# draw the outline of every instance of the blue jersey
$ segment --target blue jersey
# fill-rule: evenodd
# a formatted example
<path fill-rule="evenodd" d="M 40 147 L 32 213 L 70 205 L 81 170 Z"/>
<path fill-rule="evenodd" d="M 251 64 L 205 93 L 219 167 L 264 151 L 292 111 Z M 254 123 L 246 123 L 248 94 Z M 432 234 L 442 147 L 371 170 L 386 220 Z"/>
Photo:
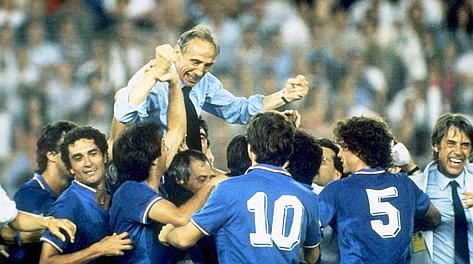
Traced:
<path fill-rule="evenodd" d="M 149 211 L 154 204 L 163 198 L 161 195 L 144 182 L 127 181 L 120 186 L 113 196 L 113 201 L 110 210 L 110 227 L 115 233 L 128 232 L 133 244 L 133 249 L 125 252 L 124 256 L 117 259 L 118 263 L 166 263 L 172 258 L 167 254 L 171 254 L 171 251 L 160 243 L 157 238 L 159 231 L 158 224 L 152 221 L 148 217 Z"/>
<path fill-rule="evenodd" d="M 319 195 L 320 217 L 322 226 L 329 224 L 338 231 L 338 241 L 340 252 L 340 263 L 409 263 L 409 253 L 410 243 L 414 228 L 414 217 L 423 218 L 427 212 L 430 204 L 428 196 L 424 193 L 404 173 L 393 174 L 380 169 L 363 169 L 348 177 L 328 184 Z"/>
<path fill-rule="evenodd" d="M 95 189 L 74 180 L 71 184 L 60 196 L 53 205 L 50 211 L 50 215 L 59 218 L 65 218 L 71 220 L 77 227 L 74 243 L 70 243 L 68 238 L 64 242 L 59 239 L 46 230 L 42 236 L 41 241 L 48 243 L 64 254 L 76 252 L 84 249 L 94 243 L 98 242 L 106 236 L 111 234 L 109 230 L 109 215 L 108 211 L 99 206 L 96 202 L 95 195 Z M 94 261 L 90 263 L 96 263 Z"/>
<path fill-rule="evenodd" d="M 220 183 L 212 193 L 204 207 L 193 215 L 192 223 L 206 235 L 214 234 L 220 263 L 299 263 L 301 247 L 313 248 L 319 244 L 320 237 L 317 196 L 311 191 L 294 181 L 288 172 L 282 168 L 264 164 L 260 164 L 250 168 L 247 174 L 226 180 Z"/>
<path fill-rule="evenodd" d="M 14 199 L 17 209 L 20 210 L 36 214 L 40 214 L 47 215 L 54 202 L 57 198 L 56 194 L 51 189 L 40 174 L 36 173 L 35 174 L 32 179 L 23 184 L 14 195 Z M 10 260 L 14 263 L 38 263 L 41 250 L 41 243 L 30 243 L 19 246 L 9 246 Z"/>

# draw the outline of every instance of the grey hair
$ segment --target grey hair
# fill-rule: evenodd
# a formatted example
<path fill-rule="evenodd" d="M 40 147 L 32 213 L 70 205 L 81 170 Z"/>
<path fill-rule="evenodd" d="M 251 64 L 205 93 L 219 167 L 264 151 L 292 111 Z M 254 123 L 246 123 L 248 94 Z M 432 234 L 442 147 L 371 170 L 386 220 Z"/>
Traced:
<path fill-rule="evenodd" d="M 210 43 L 214 46 L 217 55 L 219 54 L 220 48 L 218 42 L 216 38 L 208 26 L 202 25 L 198 24 L 200 25 L 197 25 L 191 29 L 183 33 L 182 34 L 179 39 L 177 43 L 183 53 L 186 51 L 190 41 L 196 38 L 206 41 Z"/>

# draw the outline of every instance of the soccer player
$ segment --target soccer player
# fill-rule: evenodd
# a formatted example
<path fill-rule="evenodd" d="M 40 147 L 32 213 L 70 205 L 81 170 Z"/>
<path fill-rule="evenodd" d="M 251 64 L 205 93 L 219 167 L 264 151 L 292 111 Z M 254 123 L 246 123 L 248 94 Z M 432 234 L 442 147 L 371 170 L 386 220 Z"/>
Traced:
<path fill-rule="evenodd" d="M 72 176 L 67 170 L 62 162 L 59 150 L 59 145 L 66 133 L 77 126 L 76 124 L 68 121 L 57 121 L 57 122 L 49 124 L 44 127 L 38 140 L 36 152 L 37 170 L 32 179 L 21 186 L 14 196 L 17 209 L 36 214 L 47 215 L 53 203 L 66 187 L 67 188 L 72 180 Z M 13 263 L 38 263 L 42 245 L 38 242 L 41 236 L 42 230 L 35 232 L 21 232 L 12 230 L 11 228 L 6 227 L 2 229 L 2 235 L 7 241 L 11 241 L 16 244 L 9 247 L 10 253 L 10 258 Z"/>
<path fill-rule="evenodd" d="M 282 114 L 275 112 L 257 113 L 250 122 L 247 128 L 247 133 L 249 152 L 253 165 L 247 174 L 222 181 L 212 193 L 204 207 L 193 215 L 192 221 L 184 226 L 176 228 L 169 224 L 164 227 L 160 233 L 159 238 L 163 243 L 169 243 L 180 248 L 187 248 L 193 245 L 204 235 L 215 235 L 220 263 L 299 263 L 301 248 L 304 248 L 304 258 L 310 263 L 314 263 L 318 256 L 318 245 L 320 238 L 318 219 L 318 205 L 316 195 L 293 180 L 287 170 L 283 168 L 291 155 L 295 136 L 295 126 Z"/>
<path fill-rule="evenodd" d="M 429 197 L 418 188 L 408 177 L 405 173 L 393 174 L 386 170 L 391 164 L 391 142 L 393 138 L 385 123 L 377 119 L 362 117 L 353 117 L 346 120 L 339 121 L 334 129 L 335 140 L 340 146 L 340 151 L 338 155 L 342 161 L 344 173 L 351 173 L 349 177 L 329 183 L 319 195 L 320 209 L 320 219 L 322 227 L 328 224 L 338 231 L 338 240 L 341 263 L 409 263 L 410 257 L 409 253 L 411 237 L 414 230 L 414 218 L 422 218 L 433 227 L 440 223 L 440 216 L 438 211 L 429 201 Z"/>
<path fill-rule="evenodd" d="M 61 157 L 67 169 L 75 176 L 71 184 L 61 195 L 52 206 L 49 214 L 72 220 L 77 224 L 77 232 L 75 242 L 69 240 L 61 241 L 51 236 L 50 232 L 45 232 L 41 238 L 43 242 L 40 263 L 96 263 L 98 257 L 122 255 L 123 251 L 131 249 L 131 240 L 127 239 L 127 233 L 116 234 L 110 235 L 108 204 L 110 199 L 105 189 L 105 169 L 107 161 L 107 142 L 105 136 L 95 128 L 89 127 L 77 127 L 66 134 L 63 142 L 60 146 Z"/>

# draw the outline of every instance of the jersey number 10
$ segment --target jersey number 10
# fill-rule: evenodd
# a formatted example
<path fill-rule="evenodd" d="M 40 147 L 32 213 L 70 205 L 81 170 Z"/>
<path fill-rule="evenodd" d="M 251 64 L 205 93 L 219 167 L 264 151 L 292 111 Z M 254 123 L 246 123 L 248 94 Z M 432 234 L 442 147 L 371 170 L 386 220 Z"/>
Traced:
<path fill-rule="evenodd" d="M 272 247 L 274 242 L 279 249 L 289 251 L 293 249 L 300 241 L 300 231 L 302 223 L 303 206 L 299 199 L 295 196 L 289 195 L 281 195 L 274 203 L 273 215 L 271 227 L 271 231 L 269 234 L 269 229 L 267 213 L 267 195 L 263 192 L 256 192 L 247 202 L 247 209 L 255 215 L 255 233 L 250 233 L 249 235 L 251 244 L 255 247 Z M 289 209 L 293 209 L 293 215 L 292 224 L 287 235 L 285 235 L 288 214 L 287 213 Z"/>

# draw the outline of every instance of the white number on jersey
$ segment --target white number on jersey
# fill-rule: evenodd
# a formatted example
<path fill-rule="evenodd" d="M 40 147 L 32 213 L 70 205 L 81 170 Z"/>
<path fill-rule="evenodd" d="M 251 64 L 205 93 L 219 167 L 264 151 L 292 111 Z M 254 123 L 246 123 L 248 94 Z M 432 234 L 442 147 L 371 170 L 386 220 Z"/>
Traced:
<path fill-rule="evenodd" d="M 299 199 L 295 196 L 289 195 L 282 195 L 274 202 L 274 206 L 271 233 L 268 232 L 267 205 L 267 195 L 263 192 L 256 192 L 247 202 L 247 207 L 249 211 L 255 214 L 255 233 L 250 233 L 250 241 L 253 246 L 258 247 L 272 247 L 274 242 L 279 249 L 290 251 L 300 242 L 300 231 L 302 223 L 303 206 Z M 293 209 L 293 215 L 292 224 L 286 237 L 285 233 L 287 220 L 287 213 L 289 209 Z"/>
<path fill-rule="evenodd" d="M 371 215 L 376 216 L 387 215 L 388 219 L 387 224 L 383 224 L 382 220 L 371 220 L 371 228 L 383 238 L 391 238 L 397 236 L 397 235 L 401 229 L 400 215 L 399 210 L 394 207 L 391 203 L 380 201 L 384 198 L 398 197 L 398 193 L 396 187 L 390 187 L 385 189 L 381 190 L 366 189 L 367 194 L 369 202 L 370 210 Z"/>

